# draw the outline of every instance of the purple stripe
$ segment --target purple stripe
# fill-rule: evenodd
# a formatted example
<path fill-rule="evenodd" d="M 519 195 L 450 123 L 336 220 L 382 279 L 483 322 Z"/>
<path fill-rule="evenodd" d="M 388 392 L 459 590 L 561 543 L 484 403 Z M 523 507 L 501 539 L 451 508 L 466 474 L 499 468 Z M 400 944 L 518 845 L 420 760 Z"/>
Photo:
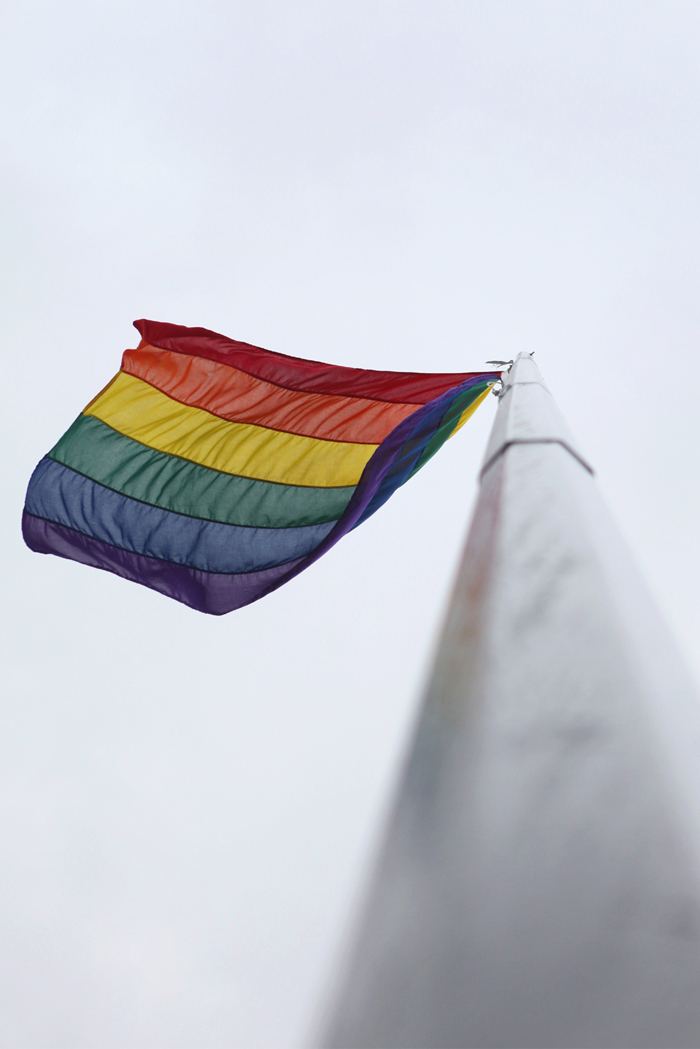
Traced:
<path fill-rule="evenodd" d="M 299 563 L 299 559 L 283 565 L 256 572 L 236 574 L 211 573 L 130 552 L 84 535 L 66 526 L 56 524 L 34 516 L 24 510 L 22 526 L 25 542 L 33 551 L 53 554 L 105 570 L 146 586 L 202 612 L 221 615 L 255 601 Z"/>

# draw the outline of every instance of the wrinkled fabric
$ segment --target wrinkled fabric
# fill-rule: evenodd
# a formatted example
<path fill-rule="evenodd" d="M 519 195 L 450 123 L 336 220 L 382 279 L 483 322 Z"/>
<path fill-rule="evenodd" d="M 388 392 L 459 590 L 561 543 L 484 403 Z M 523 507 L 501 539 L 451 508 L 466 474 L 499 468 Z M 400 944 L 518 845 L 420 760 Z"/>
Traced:
<path fill-rule="evenodd" d="M 481 402 L 499 373 L 430 374 L 382 372 L 333 366 L 277 354 L 205 331 L 143 321 L 135 323 L 145 338 L 139 348 L 125 352 L 122 370 L 93 400 L 35 470 L 29 483 L 22 525 L 28 547 L 106 570 L 155 590 L 202 612 L 221 615 L 261 598 L 307 568 L 352 529 L 368 518 L 440 448 Z"/>

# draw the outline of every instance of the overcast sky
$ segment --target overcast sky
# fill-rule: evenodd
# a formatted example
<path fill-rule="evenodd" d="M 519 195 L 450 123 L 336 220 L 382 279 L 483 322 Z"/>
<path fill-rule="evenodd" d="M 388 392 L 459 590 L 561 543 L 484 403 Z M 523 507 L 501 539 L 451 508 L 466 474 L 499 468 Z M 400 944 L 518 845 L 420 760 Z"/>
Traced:
<path fill-rule="evenodd" d="M 488 359 L 533 351 L 696 674 L 700 679 L 700 375 L 696 366 L 700 336 L 700 7 L 695 2 L 509 2 L 241 0 L 13 0 L 0 10 L 0 179 L 4 606 L 0 770 L 0 1046 L 10 1049 L 285 1049 L 306 1040 L 351 916 L 410 728 L 473 500 L 476 474 L 496 405 L 493 397 L 408 486 L 310 570 L 262 602 L 221 618 L 206 617 L 119 578 L 26 550 L 18 527 L 26 484 L 35 464 L 118 368 L 123 349 L 138 344 L 131 320 L 141 317 L 205 327 L 282 352 L 348 365 L 405 370 L 476 370 Z"/>

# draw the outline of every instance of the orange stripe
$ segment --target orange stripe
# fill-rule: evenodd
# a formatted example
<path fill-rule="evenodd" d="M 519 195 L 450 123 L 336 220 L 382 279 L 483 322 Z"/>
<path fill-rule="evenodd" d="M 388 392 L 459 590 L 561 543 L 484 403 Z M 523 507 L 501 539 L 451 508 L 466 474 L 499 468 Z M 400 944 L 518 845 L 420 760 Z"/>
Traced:
<path fill-rule="evenodd" d="M 159 349 L 143 343 L 138 349 L 124 351 L 122 370 L 141 379 L 182 403 L 205 410 L 229 421 L 248 423 L 288 433 L 341 442 L 378 444 L 404 419 L 418 409 L 421 405 L 395 403 L 361 398 L 309 393 L 282 388 L 227 365 L 212 360 Z"/>

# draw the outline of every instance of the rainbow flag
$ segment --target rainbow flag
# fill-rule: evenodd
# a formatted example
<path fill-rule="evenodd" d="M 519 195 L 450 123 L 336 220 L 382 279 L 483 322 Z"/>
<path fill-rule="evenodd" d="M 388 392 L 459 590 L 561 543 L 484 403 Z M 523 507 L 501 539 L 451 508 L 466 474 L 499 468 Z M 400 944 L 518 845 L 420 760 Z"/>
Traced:
<path fill-rule="evenodd" d="M 29 483 L 23 517 L 23 534 L 28 547 L 107 570 L 160 592 L 203 612 L 220 615 L 255 601 L 285 583 L 327 552 L 341 537 L 371 516 L 472 414 L 499 376 L 499 372 L 444 374 L 388 372 L 333 366 L 276 353 L 203 330 L 143 320 L 134 323 L 142 338 L 139 348 L 124 352 L 121 370 L 87 407 L 36 468 Z"/>

